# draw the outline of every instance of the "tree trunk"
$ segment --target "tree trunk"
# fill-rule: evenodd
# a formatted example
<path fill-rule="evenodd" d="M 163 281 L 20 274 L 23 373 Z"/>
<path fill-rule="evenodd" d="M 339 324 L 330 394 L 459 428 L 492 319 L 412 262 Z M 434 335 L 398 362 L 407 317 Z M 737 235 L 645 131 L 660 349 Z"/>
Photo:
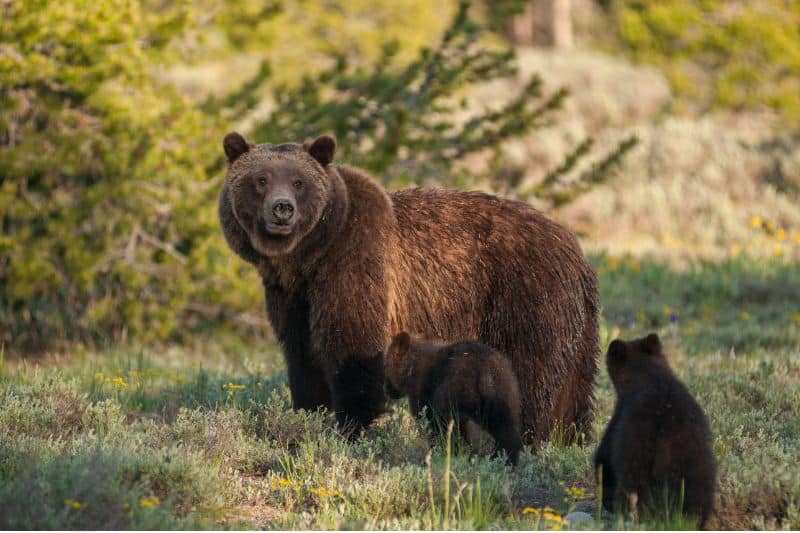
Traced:
<path fill-rule="evenodd" d="M 572 0 L 529 0 L 525 4 L 523 13 L 509 19 L 506 28 L 506 36 L 513 45 L 531 45 L 546 46 L 558 48 L 568 48 L 573 46 L 573 37 L 572 16 L 571 12 Z"/>

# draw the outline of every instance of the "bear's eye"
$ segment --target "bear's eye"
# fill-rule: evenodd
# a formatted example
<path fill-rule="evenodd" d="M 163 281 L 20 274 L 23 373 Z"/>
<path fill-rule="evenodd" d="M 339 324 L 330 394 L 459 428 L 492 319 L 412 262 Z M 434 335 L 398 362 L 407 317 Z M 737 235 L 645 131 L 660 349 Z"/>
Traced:
<path fill-rule="evenodd" d="M 301 189 L 303 185 L 302 181 L 298 180 L 293 183 L 294 188 L 299 189 Z"/>
<path fill-rule="evenodd" d="M 267 179 L 264 177 L 259 177 L 257 180 L 258 185 L 262 187 L 265 187 L 267 184 Z"/>

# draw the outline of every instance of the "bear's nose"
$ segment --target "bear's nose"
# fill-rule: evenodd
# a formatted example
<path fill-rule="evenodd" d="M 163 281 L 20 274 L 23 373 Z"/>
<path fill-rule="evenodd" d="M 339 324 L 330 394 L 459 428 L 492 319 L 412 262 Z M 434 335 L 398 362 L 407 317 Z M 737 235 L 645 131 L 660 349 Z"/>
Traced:
<path fill-rule="evenodd" d="M 291 220 L 295 210 L 293 202 L 287 198 L 278 198 L 272 204 L 272 212 L 277 221 L 281 223 L 285 223 Z"/>

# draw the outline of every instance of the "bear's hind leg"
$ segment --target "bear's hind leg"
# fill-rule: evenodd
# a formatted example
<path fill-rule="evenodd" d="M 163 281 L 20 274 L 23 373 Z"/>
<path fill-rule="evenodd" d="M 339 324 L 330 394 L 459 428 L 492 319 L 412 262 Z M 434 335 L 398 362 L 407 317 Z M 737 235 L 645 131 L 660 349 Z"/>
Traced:
<path fill-rule="evenodd" d="M 502 450 L 506 452 L 508 461 L 512 466 L 517 464 L 519 454 L 523 447 L 523 443 L 519 431 L 519 424 L 514 418 L 510 408 L 504 401 L 497 399 L 489 399 L 484 402 L 484 411 L 481 415 L 483 425 L 495 440 L 496 448 L 493 458 Z"/>

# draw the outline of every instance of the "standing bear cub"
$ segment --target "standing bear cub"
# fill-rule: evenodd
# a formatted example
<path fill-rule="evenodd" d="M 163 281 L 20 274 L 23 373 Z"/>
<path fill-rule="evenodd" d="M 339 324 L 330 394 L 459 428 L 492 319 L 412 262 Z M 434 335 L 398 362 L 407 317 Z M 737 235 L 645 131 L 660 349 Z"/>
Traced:
<path fill-rule="evenodd" d="M 667 498 L 674 503 L 683 497 L 683 513 L 699 518 L 701 528 L 705 527 L 712 510 L 715 481 L 715 464 L 710 445 L 710 431 L 703 411 L 686 388 L 672 372 L 663 353 L 659 336 L 650 333 L 647 337 L 631 341 L 614 340 L 607 351 L 607 368 L 617 394 L 615 410 L 595 456 L 595 471 L 602 477 L 603 505 L 609 509 L 623 510 L 631 502 L 646 510 L 662 504 Z"/>
<path fill-rule="evenodd" d="M 314 410 L 321 406 L 334 410 L 340 423 L 356 430 L 369 423 L 385 409 L 382 355 L 393 333 L 404 330 L 451 341 L 472 337 L 507 354 L 520 385 L 521 400 L 526 407 L 522 422 L 525 437 L 532 442 L 547 438 L 555 424 L 585 433 L 590 418 L 598 341 L 598 299 L 595 273 L 572 234 L 525 203 L 476 192 L 409 189 L 388 193 L 363 172 L 334 162 L 335 140 L 326 135 L 304 144 L 250 144 L 238 133 L 230 133 L 222 140 L 229 167 L 219 198 L 219 218 L 227 243 L 238 255 L 256 267 L 262 279 L 269 319 L 285 354 L 293 407 Z"/>
<path fill-rule="evenodd" d="M 456 420 L 465 440 L 469 440 L 465 433 L 470 420 L 482 427 L 494 438 L 497 450 L 505 450 L 510 463 L 516 465 L 523 444 L 519 434 L 520 402 L 518 385 L 509 361 L 506 356 L 480 343 L 474 342 L 458 342 L 450 345 L 444 342 L 412 339 L 406 331 L 395 336 L 386 353 L 384 361 L 387 393 L 395 399 L 408 395 L 412 412 L 416 417 L 424 406 L 433 429 L 440 431 L 452 419 Z"/>

